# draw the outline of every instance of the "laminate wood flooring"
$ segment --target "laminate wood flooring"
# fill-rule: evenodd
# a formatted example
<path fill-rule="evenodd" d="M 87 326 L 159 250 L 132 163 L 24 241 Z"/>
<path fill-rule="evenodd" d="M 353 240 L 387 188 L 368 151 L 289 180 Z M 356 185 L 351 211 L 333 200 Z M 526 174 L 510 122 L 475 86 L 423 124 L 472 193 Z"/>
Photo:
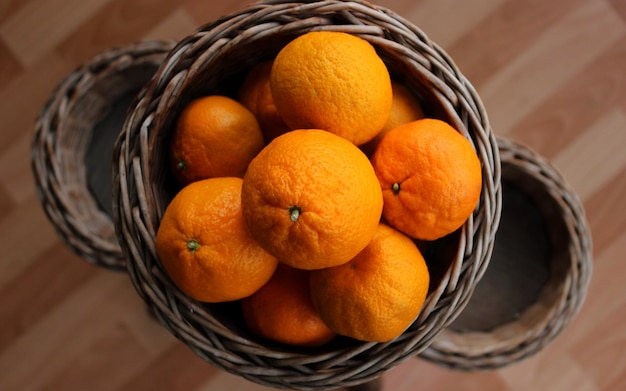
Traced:
<path fill-rule="evenodd" d="M 248 391 L 269 389 L 216 369 L 202 361 L 147 315 L 145 308 L 126 275 L 90 265 L 67 248 L 46 217 L 37 196 L 30 166 L 30 148 L 35 118 L 59 81 L 78 65 L 109 48 L 145 39 L 180 39 L 205 23 L 246 6 L 247 1 L 153 0 L 0 0 L 0 390 L 13 391 L 46 390 L 174 391 L 243 390 Z M 557 340 L 532 358 L 497 371 L 470 373 L 452 371 L 415 358 L 387 372 L 383 377 L 384 391 L 443 390 L 517 391 L 528 390 L 565 391 L 616 391 L 626 389 L 626 261 L 626 209 L 623 201 L 626 197 L 626 0 L 381 0 L 378 4 L 388 7 L 413 22 L 449 53 L 483 99 L 496 134 L 522 142 L 549 159 L 559 169 L 583 201 L 593 238 L 594 274 L 581 312 Z"/>

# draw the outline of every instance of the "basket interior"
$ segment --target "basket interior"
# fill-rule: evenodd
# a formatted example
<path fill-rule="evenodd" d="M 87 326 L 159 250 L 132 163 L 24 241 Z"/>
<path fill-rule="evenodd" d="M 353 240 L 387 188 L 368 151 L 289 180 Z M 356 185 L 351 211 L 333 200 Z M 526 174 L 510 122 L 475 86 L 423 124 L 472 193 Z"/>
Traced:
<path fill-rule="evenodd" d="M 67 106 L 61 106 L 55 124 L 54 158 L 58 163 L 58 179 L 62 185 L 63 195 L 68 212 L 74 221 L 79 223 L 87 236 L 101 244 L 108 243 L 117 248 L 117 243 L 111 210 L 112 190 L 111 178 L 113 145 L 122 128 L 124 117 L 135 95 L 152 77 L 159 65 L 140 61 L 134 63 L 123 61 L 119 63 L 113 62 L 102 69 L 94 69 L 86 67 L 75 73 L 80 77 L 67 93 Z"/>
<path fill-rule="evenodd" d="M 563 215 L 559 213 L 563 208 L 544 182 L 515 165 L 503 162 L 502 173 L 502 213 L 491 262 L 483 278 L 478 284 L 470 301 L 458 318 L 439 337 L 455 342 L 455 350 L 463 353 L 484 354 L 520 344 L 530 337 L 544 332 L 568 292 L 568 271 L 571 265 L 570 239 Z"/>
<path fill-rule="evenodd" d="M 221 48 L 212 59 L 210 49 L 191 66 L 185 83 L 175 97 L 166 101 L 167 106 L 155 114 L 156 127 L 165 131 L 158 132 L 150 148 L 151 152 L 150 157 L 152 192 L 158 213 L 162 214 L 165 208 L 181 188 L 172 174 L 167 158 L 169 141 L 175 126 L 175 122 L 184 106 L 192 100 L 200 96 L 217 94 L 235 97 L 246 74 L 257 64 L 275 57 L 282 47 L 299 34 L 285 31 L 245 42 L 232 42 L 228 48 Z M 430 117 L 450 121 L 446 109 L 438 103 L 441 99 L 433 94 L 434 86 L 414 72 L 407 72 L 404 60 L 393 56 L 383 48 L 373 43 L 388 68 L 393 79 L 401 81 L 412 91 L 422 104 L 426 115 Z M 431 272 L 431 290 L 439 285 L 450 265 L 457 257 L 461 230 L 437 241 L 430 243 L 425 250 L 425 257 Z M 274 350 L 286 349 L 292 352 L 300 348 L 279 346 L 268 341 L 262 341 L 248 332 L 239 314 L 238 303 L 226 303 L 224 304 L 200 304 L 204 309 L 235 334 L 257 342 Z M 332 351 L 344 346 L 354 344 L 350 339 L 337 338 L 337 340 L 322 349 Z"/>
<path fill-rule="evenodd" d="M 86 91 L 83 97 L 70 113 L 72 117 L 80 118 L 80 122 L 88 129 L 83 129 L 84 133 L 90 135 L 84 154 L 81 158 L 84 159 L 88 190 L 94 197 L 100 210 L 112 220 L 112 184 L 111 180 L 112 164 L 112 154 L 115 141 L 121 130 L 126 114 L 137 94 L 151 78 L 158 68 L 158 64 L 146 64 L 140 63 L 121 70 L 121 71 L 107 74 L 97 80 L 93 86 Z M 86 104 L 82 102 L 97 103 L 98 110 L 85 110 Z M 93 128 L 89 129 L 90 123 Z"/>

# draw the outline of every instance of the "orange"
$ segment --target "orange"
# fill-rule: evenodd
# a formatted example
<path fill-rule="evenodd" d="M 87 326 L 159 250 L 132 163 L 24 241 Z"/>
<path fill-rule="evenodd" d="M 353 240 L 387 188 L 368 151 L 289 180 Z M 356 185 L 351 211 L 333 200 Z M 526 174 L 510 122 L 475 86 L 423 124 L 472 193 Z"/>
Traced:
<path fill-rule="evenodd" d="M 389 118 L 386 124 L 381 131 L 377 134 L 375 138 L 365 144 L 360 148 L 369 156 L 371 156 L 381 138 L 390 130 L 396 127 L 425 117 L 423 109 L 419 101 L 405 85 L 397 81 L 392 81 L 392 87 L 393 97 L 391 110 Z"/>
<path fill-rule="evenodd" d="M 381 139 L 372 157 L 372 162 L 381 185 L 384 198 L 383 216 L 389 224 L 410 236 L 424 240 L 436 240 L 460 228 L 472 213 L 479 199 L 482 185 L 481 167 L 479 159 L 471 143 L 449 124 L 441 120 L 428 118 L 412 122 L 392 129 Z"/>
<path fill-rule="evenodd" d="M 205 302 L 222 302 L 240 299 L 254 293 L 270 279 L 278 263 L 276 259 L 261 248 L 252 237 L 243 221 L 241 213 L 241 178 L 225 177 L 207 179 L 194 182 L 181 189 L 167 207 L 160 223 L 156 237 L 156 249 L 163 266 L 172 280 L 184 293 L 197 300 Z"/>
<path fill-rule="evenodd" d="M 238 100 L 240 102 L 253 113 L 259 123 L 265 137 L 265 141 L 269 142 L 279 135 L 289 131 L 289 129 L 278 112 L 271 93 L 270 84 L 270 76 L 273 60 L 269 60 L 261 63 L 252 68 L 245 78 L 239 91 Z"/>
<path fill-rule="evenodd" d="M 298 37 L 289 43 L 280 51 L 275 59 L 271 73 L 271 91 L 277 108 L 283 119 L 291 129 L 312 128 L 327 130 L 360 145 L 372 139 L 383 127 L 388 120 L 391 108 L 392 94 L 390 75 L 384 63 L 370 43 L 362 38 L 344 32 L 318 31 L 307 33 Z"/>
<path fill-rule="evenodd" d="M 382 131 L 383 134 L 391 129 L 409 122 L 424 118 L 424 112 L 420 103 L 407 86 L 395 80 L 392 84 L 392 89 L 393 95 L 392 106 L 389 119 L 388 120 Z"/>
<path fill-rule="evenodd" d="M 367 157 L 352 143 L 326 130 L 293 130 L 276 138 L 253 159 L 243 180 L 242 197 L 243 216 L 253 236 L 267 251 L 292 267 L 309 270 L 338 265 L 347 262 L 365 247 L 372 238 L 381 216 L 382 208 L 382 193 L 372 166 Z"/>
<path fill-rule="evenodd" d="M 263 147 L 265 143 L 261 129 L 254 115 L 242 105 L 233 99 L 223 96 L 213 95 L 195 99 L 184 108 L 177 120 L 176 128 L 171 141 L 171 162 L 175 175 L 183 185 L 197 180 L 214 177 L 242 177 L 250 161 Z"/>
<path fill-rule="evenodd" d="M 279 342 L 292 345 L 314 347 L 323 345 L 335 337 L 335 333 L 330 330 L 320 318 L 311 300 L 309 290 L 309 275 L 307 271 L 292 268 L 284 264 L 280 264 L 270 281 L 252 295 L 242 300 L 242 310 L 246 324 L 256 335 Z"/>
<path fill-rule="evenodd" d="M 343 265 L 310 272 L 310 289 L 313 302 L 323 320 L 329 328 L 338 334 L 364 341 L 377 342 L 386 342 L 398 336 L 408 328 L 419 314 L 427 296 L 430 278 L 426 262 L 415 244 L 410 238 L 381 222 L 370 244 L 351 261 Z"/>

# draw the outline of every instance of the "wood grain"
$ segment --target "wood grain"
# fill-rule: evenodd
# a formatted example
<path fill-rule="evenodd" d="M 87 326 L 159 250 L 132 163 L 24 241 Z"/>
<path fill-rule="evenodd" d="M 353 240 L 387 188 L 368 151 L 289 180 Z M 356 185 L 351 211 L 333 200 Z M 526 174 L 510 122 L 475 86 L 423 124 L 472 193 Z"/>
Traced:
<path fill-rule="evenodd" d="M 31 173 L 29 148 L 36 116 L 60 80 L 78 65 L 108 48 L 147 39 L 180 39 L 201 25 L 245 6 L 249 0 L 211 2 L 198 0 L 80 0 L 2 0 L 0 4 L 0 252 L 0 390 L 161 390 L 267 390 L 234 375 L 225 373 L 205 363 L 151 318 L 126 275 L 97 268 L 69 251 L 42 210 Z M 519 391 L 523 390 L 578 391 L 609 391 L 626 389 L 626 290 L 624 286 L 626 238 L 626 71 L 626 0 L 391 0 L 378 3 L 395 11 L 416 24 L 448 52 L 482 97 L 496 133 L 522 142 L 551 160 L 579 195 L 585 207 L 594 242 L 594 275 L 582 310 L 561 336 L 539 354 L 502 370 L 472 373 L 450 371 L 419 359 L 410 360 L 383 375 L 384 391 L 443 390 Z"/>

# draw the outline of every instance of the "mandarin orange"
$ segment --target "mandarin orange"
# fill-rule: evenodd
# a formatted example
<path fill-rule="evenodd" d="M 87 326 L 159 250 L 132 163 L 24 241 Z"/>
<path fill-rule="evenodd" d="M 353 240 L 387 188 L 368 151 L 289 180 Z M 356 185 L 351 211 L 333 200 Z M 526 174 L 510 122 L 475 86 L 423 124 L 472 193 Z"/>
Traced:
<path fill-rule="evenodd" d="M 310 287 L 312 300 L 323 321 L 336 333 L 363 341 L 386 342 L 398 336 L 407 329 L 420 313 L 428 293 L 430 277 L 426 262 L 414 242 L 407 236 L 385 224 L 381 223 L 378 227 L 375 235 L 367 247 L 348 263 L 338 266 L 310 272 Z"/>
<path fill-rule="evenodd" d="M 267 251 L 292 267 L 304 269 L 317 269 L 341 264 L 348 261 L 364 248 L 373 236 L 381 216 L 382 208 L 382 193 L 371 163 L 358 147 L 341 137 L 326 131 L 312 129 L 291 131 L 276 138 L 253 159 L 243 180 L 242 197 L 243 216 L 253 236 Z"/>
<path fill-rule="evenodd" d="M 185 107 L 177 120 L 176 127 L 170 145 L 170 158 L 173 171 L 180 183 L 184 185 L 197 180 L 215 177 L 242 177 L 250 161 L 263 147 L 265 143 L 261 129 L 254 115 L 240 103 L 226 96 L 213 95 L 199 98 L 192 101 Z"/>
<path fill-rule="evenodd" d="M 372 155 L 380 139 L 390 130 L 396 127 L 425 117 L 422 106 L 416 96 L 411 92 L 407 86 L 397 81 L 392 81 L 392 89 L 393 95 L 392 106 L 389 118 L 382 130 L 377 134 L 375 138 L 362 145 L 361 148 L 368 156 Z"/>
<path fill-rule="evenodd" d="M 242 104 L 252 112 L 258 121 L 265 137 L 266 144 L 279 135 L 289 131 L 289 129 L 280 115 L 275 104 L 271 93 L 270 82 L 270 75 L 273 63 L 273 59 L 261 63 L 252 68 L 246 76 L 239 90 L 238 99 Z"/>
<path fill-rule="evenodd" d="M 373 45 L 364 39 L 344 32 L 324 31 L 316 31 L 301 35 L 286 45 L 275 58 L 270 79 L 272 96 L 280 114 L 290 129 L 313 128 L 327 130 L 347 139 L 355 144 L 360 145 L 374 138 L 384 126 L 390 115 L 392 99 L 391 79 L 386 65 L 378 55 Z"/>
<path fill-rule="evenodd" d="M 292 268 L 281 262 L 269 282 L 252 295 L 243 299 L 241 303 L 244 320 L 253 333 L 262 337 L 279 342 L 292 345 L 314 347 L 323 345 L 335 337 L 335 333 L 326 326 L 319 316 L 311 300 L 309 290 L 309 275 L 307 271 Z"/>
<path fill-rule="evenodd" d="M 435 240 L 451 233 L 462 226 L 472 213 L 479 200 L 482 187 L 482 175 L 480 161 L 471 143 L 449 124 L 438 119 L 426 118 L 393 128 L 381 139 L 371 159 L 381 186 L 384 198 L 383 216 L 389 224 L 412 237 L 424 240 Z"/>
<path fill-rule="evenodd" d="M 221 177 L 202 180 L 191 183 L 178 192 L 165 211 L 156 235 L 156 250 L 163 267 L 179 289 L 194 299 L 205 302 L 222 302 L 240 299 L 254 293 L 270 279 L 278 263 L 276 259 L 260 247 L 251 235 L 243 221 L 241 210 L 241 195 L 242 179 Z"/>

